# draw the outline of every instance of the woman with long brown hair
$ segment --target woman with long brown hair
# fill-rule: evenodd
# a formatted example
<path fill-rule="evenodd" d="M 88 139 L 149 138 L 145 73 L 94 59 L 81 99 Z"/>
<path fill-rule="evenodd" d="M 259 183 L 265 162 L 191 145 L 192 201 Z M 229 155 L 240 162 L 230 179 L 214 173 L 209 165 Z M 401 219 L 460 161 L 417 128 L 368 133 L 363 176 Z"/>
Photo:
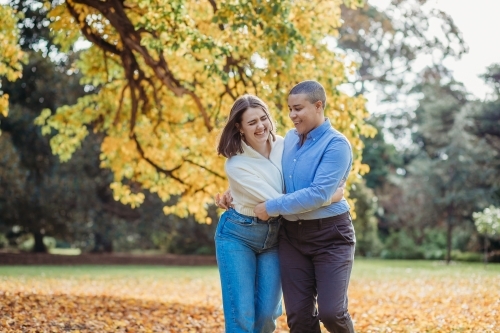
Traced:
<path fill-rule="evenodd" d="M 233 207 L 222 214 L 215 233 L 216 253 L 221 281 L 226 332 L 230 333 L 249 332 L 271 333 L 275 330 L 277 317 L 281 315 L 281 286 L 277 245 L 279 222 L 277 217 L 264 221 L 257 218 L 252 210 L 257 203 L 282 195 L 284 189 L 281 171 L 281 158 L 283 150 L 283 138 L 275 135 L 274 128 L 267 106 L 261 99 L 252 95 L 244 95 L 237 99 L 233 105 L 227 123 L 223 129 L 217 150 L 219 154 L 226 157 L 225 169 L 229 182 L 233 199 Z"/>

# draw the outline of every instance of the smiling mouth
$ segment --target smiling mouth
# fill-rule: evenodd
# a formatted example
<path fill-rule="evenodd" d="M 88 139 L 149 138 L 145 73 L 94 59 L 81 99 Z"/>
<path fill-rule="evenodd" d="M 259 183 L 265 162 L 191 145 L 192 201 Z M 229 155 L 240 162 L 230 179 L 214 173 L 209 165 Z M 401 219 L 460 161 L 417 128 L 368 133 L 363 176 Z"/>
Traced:
<path fill-rule="evenodd" d="M 255 133 L 256 136 L 262 136 L 263 135 L 268 131 L 266 130 L 263 131 L 258 133 Z"/>

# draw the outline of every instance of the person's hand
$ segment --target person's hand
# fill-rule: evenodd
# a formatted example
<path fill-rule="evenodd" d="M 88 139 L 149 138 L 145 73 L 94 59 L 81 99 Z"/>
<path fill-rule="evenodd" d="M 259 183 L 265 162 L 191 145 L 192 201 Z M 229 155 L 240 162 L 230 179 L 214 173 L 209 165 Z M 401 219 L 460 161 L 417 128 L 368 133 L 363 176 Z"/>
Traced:
<path fill-rule="evenodd" d="M 254 207 L 254 212 L 259 219 L 265 221 L 267 221 L 270 217 L 266 211 L 265 202 L 261 202 L 263 203 L 260 203 Z"/>
<path fill-rule="evenodd" d="M 341 185 L 343 186 L 338 187 L 336 191 L 333 195 L 330 200 L 330 203 L 333 203 L 338 202 L 342 200 L 344 195 L 345 183 Z"/>
<path fill-rule="evenodd" d="M 233 199 L 231 195 L 230 189 L 227 189 L 221 196 L 218 192 L 215 196 L 215 203 L 217 207 L 227 210 L 232 207 L 234 207 L 232 203 Z"/>

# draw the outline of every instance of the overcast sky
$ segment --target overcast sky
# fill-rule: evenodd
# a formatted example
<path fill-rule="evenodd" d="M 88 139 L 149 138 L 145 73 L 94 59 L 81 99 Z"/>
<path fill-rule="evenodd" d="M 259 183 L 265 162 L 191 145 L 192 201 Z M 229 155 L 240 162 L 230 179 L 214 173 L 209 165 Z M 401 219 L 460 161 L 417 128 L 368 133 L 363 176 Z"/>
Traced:
<path fill-rule="evenodd" d="M 468 53 L 463 55 L 460 60 L 447 59 L 444 64 L 453 71 L 456 80 L 463 83 L 469 91 L 477 97 L 483 99 L 490 91 L 489 89 L 478 76 L 486 71 L 486 67 L 494 63 L 500 63 L 500 44 L 494 36 L 500 32 L 500 0 L 430 0 L 428 5 L 442 10 L 450 15 L 462 33 L 465 41 L 469 48 Z M 367 0 L 372 4 L 382 8 L 391 0 Z"/>
<path fill-rule="evenodd" d="M 478 76 L 486 71 L 486 67 L 494 63 L 500 63 L 500 44 L 497 38 L 500 31 L 500 0 L 476 0 L 472 1 L 460 0 L 435 0 L 438 7 L 449 13 L 462 33 L 465 41 L 469 47 L 469 52 L 462 57 L 459 61 L 449 61 L 445 62 L 448 67 L 453 69 L 456 79 L 462 82 L 466 85 L 467 89 L 482 99 L 487 92 L 487 88 Z"/>

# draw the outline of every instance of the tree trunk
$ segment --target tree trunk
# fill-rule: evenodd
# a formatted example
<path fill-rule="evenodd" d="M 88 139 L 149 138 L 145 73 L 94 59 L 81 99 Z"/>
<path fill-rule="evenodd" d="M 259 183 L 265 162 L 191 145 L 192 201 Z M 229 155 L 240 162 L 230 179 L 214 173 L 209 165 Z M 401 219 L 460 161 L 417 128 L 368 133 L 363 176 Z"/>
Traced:
<path fill-rule="evenodd" d="M 452 232 L 453 226 L 452 221 L 450 216 L 448 216 L 447 221 L 447 243 L 446 262 L 448 266 L 451 260 L 451 256 L 452 238 Z"/>
<path fill-rule="evenodd" d="M 112 253 L 113 251 L 113 246 L 112 241 L 97 231 L 95 234 L 94 232 L 94 247 L 92 251 L 90 252 L 95 253 Z"/>
<path fill-rule="evenodd" d="M 485 266 L 487 265 L 488 261 L 488 246 L 489 240 L 487 236 L 485 236 L 484 239 L 484 262 Z"/>
<path fill-rule="evenodd" d="M 46 253 L 47 251 L 47 249 L 43 241 L 43 239 L 44 235 L 39 231 L 35 231 L 34 233 L 33 231 L 34 239 L 34 243 L 33 252 L 38 253 Z"/>

